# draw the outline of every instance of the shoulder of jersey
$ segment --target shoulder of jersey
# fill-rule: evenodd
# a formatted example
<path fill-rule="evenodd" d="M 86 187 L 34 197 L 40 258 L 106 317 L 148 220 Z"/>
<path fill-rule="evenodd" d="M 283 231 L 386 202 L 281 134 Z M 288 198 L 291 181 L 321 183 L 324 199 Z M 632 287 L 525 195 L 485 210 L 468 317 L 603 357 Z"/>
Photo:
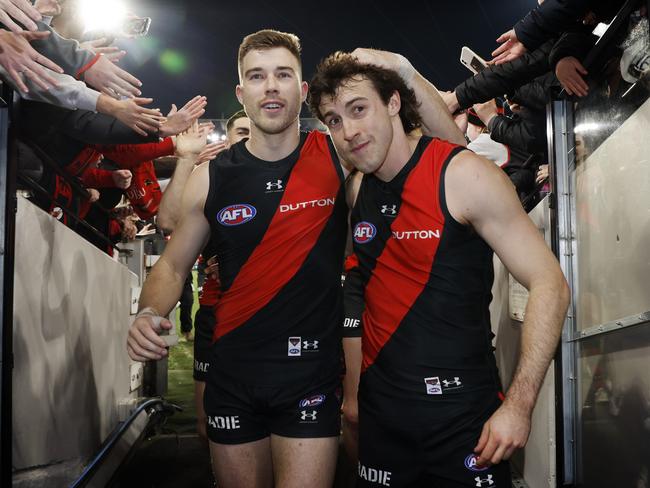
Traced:
<path fill-rule="evenodd" d="M 217 162 L 219 164 L 226 164 L 230 163 L 235 162 L 237 158 L 236 155 L 237 153 L 241 154 L 241 151 L 236 151 L 235 147 L 239 144 L 243 144 L 243 141 L 232 146 L 231 147 L 220 152 L 213 161 Z"/>

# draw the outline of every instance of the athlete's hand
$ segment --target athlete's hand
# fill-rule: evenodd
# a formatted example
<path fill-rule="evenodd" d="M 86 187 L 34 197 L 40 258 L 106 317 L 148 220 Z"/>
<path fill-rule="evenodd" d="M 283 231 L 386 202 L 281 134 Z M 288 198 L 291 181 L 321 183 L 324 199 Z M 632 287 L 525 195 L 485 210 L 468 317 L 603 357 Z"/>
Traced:
<path fill-rule="evenodd" d="M 400 76 L 408 85 L 415 74 L 415 69 L 405 57 L 399 54 L 380 50 L 365 48 L 356 48 L 351 54 L 358 59 L 359 63 L 375 65 L 387 69 L 397 71 Z"/>
<path fill-rule="evenodd" d="M 484 425 L 477 445 L 474 449 L 477 459 L 477 465 L 482 466 L 496 464 L 509 458 L 516 449 L 524 447 L 527 441 L 530 431 L 530 412 L 504 402 L 494 413 Z"/>
<path fill-rule="evenodd" d="M 127 350 L 129 355 L 133 360 L 137 361 L 160 360 L 168 354 L 165 341 L 158 334 L 164 330 L 170 330 L 173 326 L 169 320 L 151 313 L 145 313 L 141 312 L 134 321 L 129 330 L 127 341 Z"/>
<path fill-rule="evenodd" d="M 518 39 L 514 29 L 511 29 L 500 36 L 497 40 L 497 42 L 502 44 L 492 52 L 493 59 L 487 64 L 494 64 L 498 65 L 516 59 L 527 52 L 527 48 Z"/>
<path fill-rule="evenodd" d="M 192 159 L 195 163 L 206 145 L 206 134 L 200 130 L 198 121 L 196 118 L 189 129 L 176 137 L 175 151 L 175 155 L 182 159 Z"/>

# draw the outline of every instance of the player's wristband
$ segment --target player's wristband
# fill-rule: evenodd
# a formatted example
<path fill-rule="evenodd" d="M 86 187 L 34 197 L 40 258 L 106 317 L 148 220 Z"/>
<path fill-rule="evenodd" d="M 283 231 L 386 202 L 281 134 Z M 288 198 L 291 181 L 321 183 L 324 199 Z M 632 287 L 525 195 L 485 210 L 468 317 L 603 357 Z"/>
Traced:
<path fill-rule="evenodd" d="M 143 316 L 151 316 L 155 317 L 161 315 L 152 307 L 146 307 L 137 312 L 136 318 Z"/>

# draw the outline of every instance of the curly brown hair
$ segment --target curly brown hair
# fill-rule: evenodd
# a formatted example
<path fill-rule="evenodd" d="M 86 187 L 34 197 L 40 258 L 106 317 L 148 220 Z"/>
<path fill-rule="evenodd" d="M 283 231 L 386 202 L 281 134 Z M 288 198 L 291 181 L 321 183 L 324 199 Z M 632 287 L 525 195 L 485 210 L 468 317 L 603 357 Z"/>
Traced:
<path fill-rule="evenodd" d="M 365 79 L 370 80 L 382 100 L 386 105 L 395 91 L 399 93 L 401 101 L 399 115 L 405 132 L 409 133 L 415 129 L 421 127 L 422 120 L 418 111 L 419 105 L 413 90 L 409 88 L 397 72 L 374 65 L 361 63 L 352 54 L 343 52 L 335 52 L 324 59 L 320 62 L 311 81 L 307 101 L 312 114 L 324 123 L 319 107 L 323 96 L 335 97 L 339 88 L 352 80 L 359 81 Z"/>

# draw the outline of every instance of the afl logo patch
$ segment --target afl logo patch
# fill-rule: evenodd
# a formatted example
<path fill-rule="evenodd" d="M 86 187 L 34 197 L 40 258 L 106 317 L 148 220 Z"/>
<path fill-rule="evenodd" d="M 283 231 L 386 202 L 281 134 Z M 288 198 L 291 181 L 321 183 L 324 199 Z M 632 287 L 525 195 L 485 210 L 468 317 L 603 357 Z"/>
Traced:
<path fill-rule="evenodd" d="M 220 210 L 217 215 L 217 219 L 219 223 L 225 226 L 234 226 L 243 224 L 253 219 L 257 213 L 256 208 L 248 204 L 233 204 L 235 205 L 230 205 Z"/>
<path fill-rule="evenodd" d="M 369 222 L 364 221 L 357 224 L 354 229 L 353 237 L 355 242 L 359 244 L 364 244 L 370 242 L 375 236 L 377 232 L 375 226 Z"/>
<path fill-rule="evenodd" d="M 467 469 L 474 472 L 480 472 L 485 471 L 490 468 L 487 466 L 479 467 L 477 463 L 477 456 L 474 454 L 469 454 L 465 459 L 464 464 Z"/>
<path fill-rule="evenodd" d="M 326 396 L 323 394 L 318 394 L 308 398 L 302 399 L 299 403 L 299 408 L 315 407 L 319 406 L 325 402 Z"/>

